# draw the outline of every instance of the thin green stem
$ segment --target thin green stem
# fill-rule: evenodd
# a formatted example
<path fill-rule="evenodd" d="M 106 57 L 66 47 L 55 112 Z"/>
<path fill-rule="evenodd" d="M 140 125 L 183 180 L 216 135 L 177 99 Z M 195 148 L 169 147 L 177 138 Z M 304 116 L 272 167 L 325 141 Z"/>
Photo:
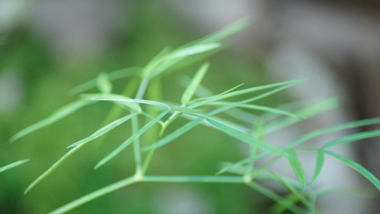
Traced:
<path fill-rule="evenodd" d="M 75 208 L 95 199 L 109 193 L 117 190 L 126 186 L 130 185 L 139 181 L 136 177 L 130 177 L 125 179 L 105 187 L 82 197 L 63 206 L 49 213 L 52 214 L 61 214 L 69 211 Z"/>
<path fill-rule="evenodd" d="M 142 179 L 143 182 L 172 182 L 181 183 L 192 182 L 211 183 L 244 183 L 244 181 L 243 177 L 239 176 L 144 176 Z"/>
<path fill-rule="evenodd" d="M 140 144 L 139 137 L 137 137 L 134 141 L 134 152 L 136 168 L 136 174 L 137 174 L 141 175 L 142 171 L 141 160 L 140 148 Z M 133 117 L 132 120 L 132 129 L 134 135 L 139 129 L 138 121 L 138 117 Z"/>
<path fill-rule="evenodd" d="M 136 168 L 136 175 L 140 176 L 144 175 L 141 173 L 143 173 L 141 161 L 140 144 L 140 139 L 138 136 L 134 141 L 133 146 L 134 144 L 134 152 Z M 149 80 L 150 79 L 144 78 L 143 78 L 136 96 L 135 99 L 142 99 L 146 90 Z M 138 118 L 138 117 L 133 117 L 132 120 L 132 129 L 134 135 L 139 129 Z"/>
<path fill-rule="evenodd" d="M 136 99 L 142 99 L 146 90 L 149 80 L 148 78 L 144 78 L 141 83 L 139 89 L 135 98 Z"/>

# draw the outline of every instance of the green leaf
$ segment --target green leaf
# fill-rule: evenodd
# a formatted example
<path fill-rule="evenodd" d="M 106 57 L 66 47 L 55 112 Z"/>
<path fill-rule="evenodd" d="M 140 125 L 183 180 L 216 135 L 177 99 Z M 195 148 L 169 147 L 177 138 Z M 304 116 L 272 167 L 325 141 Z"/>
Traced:
<path fill-rule="evenodd" d="M 303 168 L 302 167 L 301 163 L 294 149 L 288 149 L 287 151 L 288 155 L 289 153 L 288 160 L 293 170 L 298 178 L 299 181 L 303 189 L 305 189 L 306 185 L 306 179 Z"/>
<path fill-rule="evenodd" d="M 137 112 L 130 114 L 112 122 L 98 130 L 96 132 L 89 136 L 72 144 L 67 147 L 70 148 L 83 144 L 84 144 L 97 138 L 107 133 L 113 129 L 117 127 L 125 122 L 131 118 L 137 115 L 140 112 Z"/>
<path fill-rule="evenodd" d="M 190 46 L 204 44 L 218 42 L 240 31 L 248 26 L 249 26 L 250 22 L 248 18 L 243 18 L 227 26 L 216 32 L 205 37 L 185 45 L 184 46 L 184 47 L 188 47 Z"/>
<path fill-rule="evenodd" d="M 310 118 L 318 114 L 334 109 L 338 107 L 338 100 L 336 99 L 329 99 L 307 107 L 297 111 L 295 113 L 303 116 L 305 119 Z M 288 118 L 290 117 L 275 121 L 274 121 L 264 126 L 263 134 L 267 135 L 267 134 L 294 124 L 302 120 L 298 118 Z"/>
<path fill-rule="evenodd" d="M 267 152 L 265 153 L 264 153 L 247 158 L 233 164 L 229 164 L 228 166 L 224 167 L 215 174 L 217 175 L 221 174 L 230 170 L 241 166 L 245 164 L 248 164 L 256 160 L 260 159 L 269 155 L 273 153 Z"/>
<path fill-rule="evenodd" d="M 310 187 L 313 184 L 318 177 L 321 171 L 324 164 L 324 160 L 325 152 L 323 149 L 319 149 L 317 153 L 316 164 L 314 172 L 310 182 L 309 185 Z"/>
<path fill-rule="evenodd" d="M 380 130 L 372 130 L 374 131 L 369 131 L 358 133 L 352 134 L 341 138 L 333 141 L 323 146 L 323 148 L 327 149 L 340 144 L 353 142 L 356 141 L 371 138 L 375 137 L 380 136 Z"/>
<path fill-rule="evenodd" d="M 100 91 L 105 94 L 110 94 L 112 90 L 112 85 L 107 74 L 103 73 L 100 73 L 97 78 L 96 80 L 97 82 L 97 86 Z"/>
<path fill-rule="evenodd" d="M 206 105 L 233 105 L 235 106 L 233 107 L 242 108 L 251 109 L 268 112 L 285 115 L 291 117 L 302 119 L 303 119 L 303 116 L 292 113 L 287 111 L 269 107 L 257 105 L 249 104 L 240 104 L 234 105 L 236 103 L 228 102 L 213 102 Z"/>
<path fill-rule="evenodd" d="M 20 160 L 8 165 L 1 167 L 0 168 L 0 173 L 2 172 L 18 166 L 30 160 L 28 159 L 24 160 Z"/>
<path fill-rule="evenodd" d="M 146 151 L 158 148 L 163 146 L 177 138 L 183 134 L 187 132 L 199 124 L 205 119 L 204 117 L 200 117 L 200 118 L 194 120 L 186 124 L 180 128 L 161 139 L 154 143 L 148 146 L 144 147 L 143 147 L 141 151 Z"/>
<path fill-rule="evenodd" d="M 82 101 L 77 101 L 70 104 L 64 106 L 60 108 L 47 118 L 28 127 L 22 130 L 13 136 L 10 140 L 12 142 L 26 135 L 38 130 L 51 124 L 67 116 L 85 106 L 93 103 L 94 102 Z"/>
<path fill-rule="evenodd" d="M 188 106 L 193 108 L 210 103 L 215 101 L 237 96 L 253 92 L 272 88 L 289 85 L 293 85 L 300 82 L 304 81 L 309 79 L 298 79 L 300 80 L 295 80 L 266 85 L 253 87 L 247 89 L 243 89 L 238 91 L 211 96 L 212 97 L 200 98 L 204 101 L 196 102 L 197 100 L 192 101 L 195 103 L 193 103 Z M 238 104 L 236 105 L 240 104 L 242 103 L 236 103 Z"/>
<path fill-rule="evenodd" d="M 309 201 L 307 200 L 305 196 L 298 191 L 292 184 L 285 179 L 284 179 L 278 174 L 274 172 L 272 172 L 277 179 L 295 196 L 296 196 L 296 198 L 304 204 L 307 208 L 311 210 L 315 209 L 314 205 Z"/>
<path fill-rule="evenodd" d="M 273 200 L 277 203 L 280 204 L 284 206 L 291 211 L 298 214 L 306 214 L 307 212 L 294 204 L 292 202 L 285 199 L 279 195 L 263 186 L 260 185 L 254 182 L 250 182 L 252 183 L 247 183 L 248 186 L 264 195 Z"/>
<path fill-rule="evenodd" d="M 124 142 L 118 147 L 114 150 L 108 155 L 99 162 L 97 164 L 95 167 L 95 169 L 96 169 L 103 165 L 107 162 L 113 158 L 123 150 L 129 145 L 137 138 L 139 137 L 150 128 L 155 124 L 160 121 L 160 119 L 166 115 L 169 111 L 170 110 L 167 110 L 161 113 L 149 122 L 135 133 Z"/>
<path fill-rule="evenodd" d="M 57 168 L 62 164 L 64 160 L 65 160 L 73 154 L 73 153 L 86 144 L 87 143 L 83 143 L 79 144 L 68 152 L 57 161 L 47 170 L 40 176 L 31 184 L 28 187 L 25 191 L 24 194 L 25 194 L 28 192 L 40 182 L 49 175 Z M 137 112 L 135 113 L 133 113 L 123 118 L 129 117 L 130 118 L 138 114 Z"/>
<path fill-rule="evenodd" d="M 195 91 L 199 85 L 207 71 L 209 67 L 209 63 L 206 63 L 202 65 L 202 66 L 198 71 L 191 82 L 186 89 L 181 99 L 181 103 L 182 105 L 186 105 L 191 99 Z"/>
<path fill-rule="evenodd" d="M 110 80 L 115 80 L 131 76 L 137 75 L 141 73 L 142 69 L 141 67 L 130 67 L 132 68 L 127 68 L 115 71 L 108 74 L 109 81 Z M 69 93 L 70 95 L 74 95 L 82 92 L 89 89 L 93 88 L 97 86 L 97 79 L 94 79 L 78 86 L 70 90 Z"/>
<path fill-rule="evenodd" d="M 277 154 L 284 155 L 284 153 L 282 150 L 275 147 L 251 136 L 249 135 L 234 129 L 230 127 L 208 118 L 207 121 L 225 133 L 237 139 L 252 145 L 254 145 L 271 152 Z"/>
<path fill-rule="evenodd" d="M 352 122 L 337 125 L 337 126 L 330 127 L 314 131 L 304 135 L 295 140 L 288 145 L 289 147 L 293 147 L 316 137 L 326 134 L 338 131 L 365 126 L 369 125 L 378 124 L 380 123 L 380 118 L 373 118 L 375 119 L 370 119 Z"/>
<path fill-rule="evenodd" d="M 219 43 L 211 43 L 209 44 L 205 44 L 197 45 L 189 47 L 181 48 L 167 54 L 163 57 L 155 61 L 151 64 L 149 64 L 149 67 L 144 68 L 143 77 L 144 78 L 151 78 L 158 75 L 165 70 L 177 63 L 181 60 L 186 58 L 186 57 L 205 52 L 218 48 L 221 46 Z M 160 69 L 160 67 L 164 68 L 165 69 Z"/>
<path fill-rule="evenodd" d="M 359 164 L 351 160 L 336 153 L 328 151 L 325 151 L 325 152 L 341 161 L 361 174 L 365 177 L 380 191 L 380 181 L 370 172 L 362 166 Z"/>
<path fill-rule="evenodd" d="M 135 103 L 151 105 L 159 107 L 163 109 L 168 109 L 172 111 L 179 111 L 183 113 L 196 113 L 200 110 L 196 110 L 186 107 L 171 106 L 165 103 L 155 101 L 139 99 L 132 99 L 121 95 L 113 94 L 85 94 L 87 95 L 82 95 L 82 98 L 86 100 L 107 101 L 119 102 L 129 106 L 130 107 L 138 111 L 141 111 L 141 108 Z"/>

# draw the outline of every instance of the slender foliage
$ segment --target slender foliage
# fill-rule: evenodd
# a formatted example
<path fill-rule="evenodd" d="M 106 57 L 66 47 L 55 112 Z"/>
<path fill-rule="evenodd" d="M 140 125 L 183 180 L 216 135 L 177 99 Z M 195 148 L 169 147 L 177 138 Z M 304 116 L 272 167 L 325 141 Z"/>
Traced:
<path fill-rule="evenodd" d="M 71 90 L 69 94 L 77 94 L 96 87 L 100 93 L 81 94 L 80 99 L 59 109 L 49 117 L 26 128 L 17 133 L 11 138 L 12 142 L 44 127 L 52 124 L 66 117 L 85 106 L 103 101 L 110 102 L 114 105 L 101 127 L 91 135 L 68 146 L 70 150 L 34 181 L 30 184 L 25 193 L 29 191 L 61 165 L 68 158 L 78 150 L 91 141 L 101 137 L 103 138 L 115 128 L 131 120 L 131 135 L 124 136 L 126 140 L 96 164 L 95 169 L 103 165 L 118 155 L 129 146 L 133 147 L 136 174 L 88 194 L 69 203 L 50 213 L 64 213 L 104 195 L 138 182 L 203 183 L 233 183 L 245 185 L 275 201 L 279 205 L 274 209 L 277 214 L 288 210 L 294 213 L 320 213 L 315 204 L 316 198 L 325 194 L 306 187 L 307 182 L 302 163 L 296 152 L 300 145 L 314 138 L 337 131 L 371 125 L 380 123 L 380 118 L 352 122 L 314 131 L 302 136 L 283 147 L 277 147 L 268 143 L 265 139 L 266 135 L 338 107 L 337 99 L 328 99 L 306 107 L 297 102 L 277 107 L 261 106 L 254 102 L 311 79 L 301 79 L 245 88 L 242 84 L 220 93 L 214 93 L 201 84 L 210 66 L 208 62 L 202 64 L 192 78 L 182 78 L 180 82 L 186 87 L 177 105 L 146 93 L 148 86 L 161 80 L 157 76 L 163 76 L 172 72 L 201 61 L 207 57 L 223 49 L 222 40 L 246 27 L 248 23 L 245 18 L 211 35 L 175 49 L 165 48 L 143 67 L 131 67 L 108 73 L 101 73 L 98 77 Z M 162 176 L 158 175 L 150 176 L 147 172 L 156 150 L 170 143 L 178 143 L 176 139 L 187 133 L 192 133 L 194 128 L 201 124 L 213 128 L 228 136 L 231 141 L 246 143 L 249 147 L 249 155 L 236 162 L 215 170 L 216 176 Z M 313 184 L 319 176 L 325 163 L 325 153 L 341 161 L 363 175 L 380 190 L 380 182 L 373 174 L 357 163 L 345 157 L 327 150 L 331 147 L 369 138 L 380 136 L 380 129 L 348 135 L 327 143 L 321 148 L 313 148 L 305 151 L 317 152 L 315 169 L 309 185 Z M 269 170 L 272 165 L 281 158 L 288 160 L 297 180 Z M 289 194 L 284 198 L 269 188 L 259 184 L 260 180 L 275 182 L 289 189 Z M 112 80 L 132 77 L 124 92 L 119 94 L 113 90 Z M 10 169 L 27 161 L 23 160 L 0 168 L 0 172 Z M 180 120 L 185 117 L 189 121 L 182 126 L 174 125 L 176 120 Z M 260 166 L 256 161 L 269 156 L 273 158 Z M 145 138 L 144 134 L 149 135 L 149 144 L 141 145 Z M 236 120 L 227 119 L 222 114 L 227 114 Z M 233 173 L 233 176 L 222 176 L 221 173 Z M 238 101 L 226 101 L 231 98 Z M 143 116 L 146 122 L 141 124 Z M 148 151 L 147 156 L 142 153 Z"/>

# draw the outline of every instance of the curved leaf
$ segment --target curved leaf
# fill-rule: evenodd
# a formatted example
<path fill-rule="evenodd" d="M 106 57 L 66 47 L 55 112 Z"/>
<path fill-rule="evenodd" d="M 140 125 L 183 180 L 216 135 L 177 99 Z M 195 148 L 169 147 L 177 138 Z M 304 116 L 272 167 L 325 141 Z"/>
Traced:
<path fill-rule="evenodd" d="M 344 163 L 358 172 L 368 179 L 380 192 L 380 181 L 370 172 L 362 166 L 359 164 L 351 160 L 336 153 L 328 151 L 325 152 L 336 158 Z"/>
<path fill-rule="evenodd" d="M 137 112 L 130 114 L 112 122 L 98 130 L 96 132 L 89 136 L 68 146 L 68 148 L 74 147 L 79 145 L 84 144 L 97 138 L 105 134 L 118 126 L 122 124 L 131 118 L 137 115 L 140 112 Z"/>
<path fill-rule="evenodd" d="M 333 141 L 323 146 L 324 149 L 329 148 L 340 144 L 353 142 L 356 141 L 371 138 L 375 137 L 380 136 L 380 130 L 376 130 L 372 131 L 368 131 L 359 133 L 352 134 L 341 138 Z"/>
<path fill-rule="evenodd" d="M 60 108 L 47 118 L 28 127 L 22 130 L 13 136 L 10 140 L 12 142 L 26 135 L 38 130 L 51 124 L 67 116 L 85 106 L 94 103 L 92 102 L 84 101 L 80 100 L 64 106 Z"/>
<path fill-rule="evenodd" d="M 160 121 L 160 119 L 166 115 L 169 111 L 170 110 L 167 110 L 161 113 L 144 126 L 135 133 L 124 142 L 118 147 L 114 150 L 108 155 L 99 162 L 97 164 L 95 167 L 95 169 L 96 169 L 103 165 L 107 162 L 113 158 L 123 150 L 129 145 L 137 138 L 139 137 L 151 127 L 155 124 Z"/>
<path fill-rule="evenodd" d="M 287 151 L 288 155 L 289 153 L 288 160 L 293 170 L 298 178 L 299 181 L 303 189 L 305 189 L 306 185 L 306 179 L 303 168 L 302 167 L 301 163 L 294 149 L 288 149 Z"/>
<path fill-rule="evenodd" d="M 314 172 L 310 182 L 309 185 L 310 187 L 313 184 L 318 177 L 321 171 L 324 164 L 324 160 L 325 152 L 323 149 L 319 149 L 317 153 L 316 164 Z"/>
<path fill-rule="evenodd" d="M 202 66 L 198 71 L 191 82 L 186 89 L 181 99 L 181 104 L 186 105 L 188 102 L 192 97 L 195 91 L 199 85 L 207 71 L 209 67 L 209 63 L 206 63 L 202 65 Z"/>
<path fill-rule="evenodd" d="M 24 160 L 20 160 L 8 165 L 1 167 L 0 168 L 0 173 L 2 172 L 18 166 L 30 160 L 28 159 Z"/>

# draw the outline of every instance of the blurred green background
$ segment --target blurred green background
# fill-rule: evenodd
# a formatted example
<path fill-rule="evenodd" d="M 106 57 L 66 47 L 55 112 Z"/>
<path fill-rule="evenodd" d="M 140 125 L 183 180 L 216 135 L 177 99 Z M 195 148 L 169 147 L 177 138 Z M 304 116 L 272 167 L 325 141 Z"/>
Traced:
<path fill-rule="evenodd" d="M 28 25 L 20 24 L 2 36 L 6 43 L 0 49 L 0 73 L 16 83 L 7 90 L 5 97 L 9 99 L 16 99 L 14 106 L 0 113 L 0 163 L 4 165 L 22 159 L 31 159 L 31 161 L 17 168 L 2 173 L 0 177 L 0 213 L 8 214 L 27 213 L 46 213 L 79 197 L 134 174 L 133 155 L 131 147 L 105 166 L 95 171 L 93 169 L 96 163 L 124 140 L 129 133 L 129 124 L 117 128 L 103 142 L 97 141 L 83 149 L 70 158 L 56 171 L 24 197 L 23 192 L 28 185 L 63 155 L 67 152 L 66 146 L 89 135 L 99 128 L 111 107 L 110 103 L 100 103 L 94 106 L 87 107 L 55 124 L 23 138 L 12 144 L 7 143 L 11 136 L 23 128 L 48 116 L 58 108 L 77 98 L 68 96 L 67 92 L 77 85 L 94 78 L 101 72 L 109 72 L 131 66 L 142 66 L 166 46 L 177 47 L 205 35 L 179 17 L 174 10 L 167 5 L 155 2 L 136 2 L 127 5 L 133 7 L 133 13 L 117 21 L 117 27 L 107 44 L 106 50 L 101 50 L 94 54 L 80 50 L 85 56 L 72 57 L 54 50 L 53 41 L 36 35 Z M 250 213 L 260 210 L 258 196 L 252 191 L 242 185 L 198 184 L 144 184 L 133 185 L 110 194 L 76 209 L 70 213 L 238 213 Z M 233 141 L 209 128 L 199 127 L 192 131 L 195 135 L 191 137 L 187 134 L 156 153 L 148 173 L 167 175 L 212 175 L 217 171 L 220 161 L 240 161 L 242 152 Z M 220 92 L 241 83 L 243 79 L 250 79 L 246 86 L 258 85 L 263 78 L 257 63 L 245 61 L 228 49 L 211 58 L 211 68 L 204 82 L 212 91 Z M 200 65 L 199 63 L 183 71 L 165 77 L 160 84 L 162 88 L 162 97 L 167 100 L 178 103 L 184 88 L 177 82 L 182 74 L 192 75 Z M 120 92 L 130 79 L 115 81 L 114 92 Z M 239 77 L 233 74 L 239 70 Z"/>
<path fill-rule="evenodd" d="M 309 83 L 309 91 L 300 89 L 293 91 L 293 100 L 338 95 L 343 91 L 346 116 L 343 121 L 353 118 L 360 119 L 379 116 L 375 95 L 379 88 L 378 43 L 367 43 L 357 46 L 355 34 L 346 40 L 337 33 L 340 42 L 334 42 L 337 35 L 326 32 L 336 32 L 320 24 L 329 23 L 329 19 L 309 24 L 298 33 L 292 18 L 285 14 L 297 14 L 296 21 L 305 20 L 302 15 L 313 20 L 316 16 L 307 13 L 307 8 L 317 12 L 321 7 L 313 1 L 306 1 L 312 6 L 286 4 L 279 1 L 223 1 L 224 6 L 216 1 L 143 1 L 112 1 L 108 2 L 83 0 L 62 2 L 12 0 L 1 0 L 0 5 L 0 56 L 0 167 L 24 158 L 31 160 L 23 165 L 0 174 L 0 214 L 46 213 L 86 194 L 134 174 L 133 157 L 131 147 L 104 166 L 94 171 L 95 164 L 129 136 L 129 125 L 120 126 L 104 139 L 93 142 L 68 159 L 53 173 L 26 195 L 22 195 L 26 187 L 65 153 L 68 145 L 91 134 L 100 127 L 111 106 L 108 102 L 87 107 L 55 124 L 23 138 L 12 144 L 8 143 L 11 136 L 27 126 L 48 116 L 61 106 L 74 101 L 77 97 L 67 95 L 70 89 L 95 77 L 101 72 L 108 72 L 132 66 L 143 66 L 166 46 L 177 47 L 211 33 L 240 18 L 250 14 L 254 24 L 226 41 L 227 48 L 209 59 L 211 67 L 202 83 L 214 92 L 220 92 L 242 83 L 247 87 L 283 80 L 313 76 L 322 67 L 329 75 L 315 78 L 318 84 Z M 267 213 L 271 201 L 243 185 L 225 184 L 152 184 L 143 183 L 132 185 L 97 199 L 74 210 L 69 213 L 185 213 Z M 213 175 L 218 169 L 221 161 L 235 162 L 243 157 L 246 148 L 212 129 L 199 127 L 156 152 L 148 173 L 155 175 Z M 183 74 L 193 76 L 201 62 L 154 82 L 161 89 L 155 92 L 165 100 L 178 103 L 184 88 L 179 81 Z M 357 146 L 363 164 L 373 170 L 378 169 L 377 142 L 371 141 L 369 148 Z M 323 6 L 339 17 L 346 17 L 338 11 L 346 6 L 355 8 L 357 3 L 350 1 L 336 1 L 334 6 L 322 1 Z M 364 2 L 359 13 L 376 14 L 368 19 L 380 24 L 377 14 L 378 8 Z M 261 101 L 264 105 L 274 106 L 290 100 L 285 93 Z M 292 65 L 292 57 L 301 55 L 302 62 L 312 59 L 318 62 L 315 67 Z M 114 81 L 114 92 L 121 92 L 130 78 Z M 347 36 L 356 31 L 356 20 L 350 20 L 353 24 L 339 32 Z M 378 35 L 377 30 L 367 32 L 362 25 L 360 30 L 368 41 Z M 306 47 L 318 56 L 299 51 Z M 329 82 L 340 87 L 328 90 Z M 292 71 L 297 69 L 310 71 L 302 74 Z M 300 9 L 301 13 L 294 13 L 293 8 Z M 327 17 L 323 9 L 320 16 Z M 281 72 L 273 73 L 273 67 Z M 317 91 L 326 92 L 321 95 Z"/>

